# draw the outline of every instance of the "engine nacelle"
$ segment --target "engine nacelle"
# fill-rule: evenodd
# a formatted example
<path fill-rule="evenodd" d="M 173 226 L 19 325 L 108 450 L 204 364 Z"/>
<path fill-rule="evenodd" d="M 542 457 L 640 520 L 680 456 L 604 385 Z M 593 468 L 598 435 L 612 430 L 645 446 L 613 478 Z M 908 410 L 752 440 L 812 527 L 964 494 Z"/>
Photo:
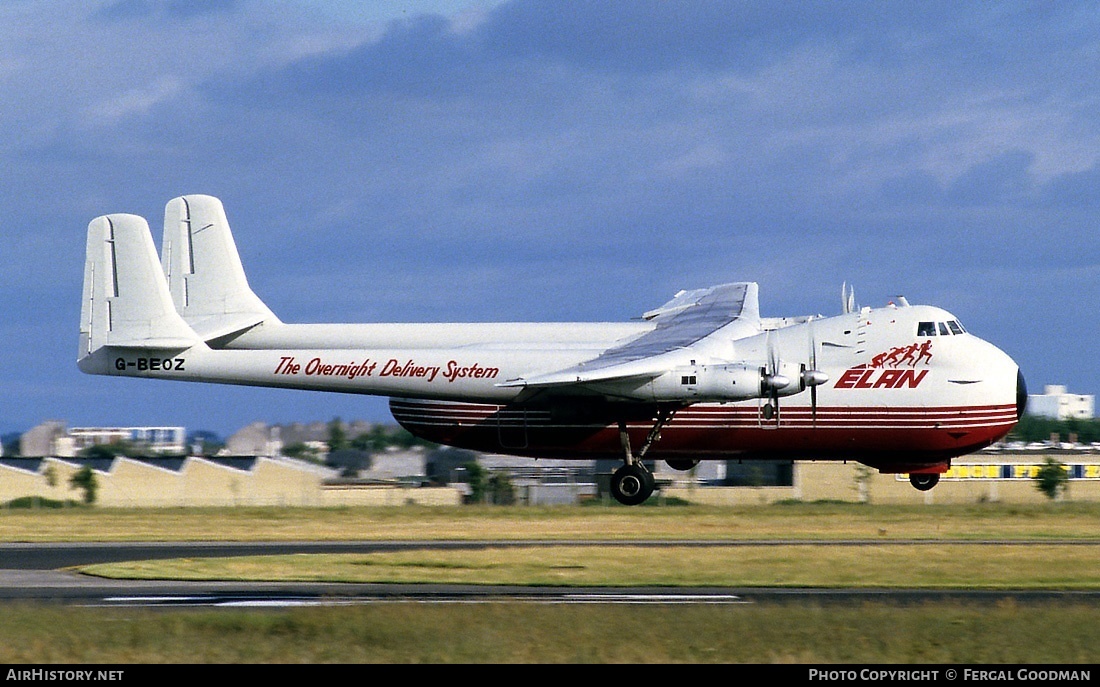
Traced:
<path fill-rule="evenodd" d="M 770 396 L 774 393 L 783 396 L 797 393 L 804 388 L 800 381 L 800 370 L 798 366 L 781 364 L 776 374 L 769 374 L 767 367 L 740 363 L 732 364 L 687 366 L 675 369 L 649 382 L 637 390 L 638 394 L 659 402 L 687 401 L 691 402 L 712 401 L 740 401 Z"/>

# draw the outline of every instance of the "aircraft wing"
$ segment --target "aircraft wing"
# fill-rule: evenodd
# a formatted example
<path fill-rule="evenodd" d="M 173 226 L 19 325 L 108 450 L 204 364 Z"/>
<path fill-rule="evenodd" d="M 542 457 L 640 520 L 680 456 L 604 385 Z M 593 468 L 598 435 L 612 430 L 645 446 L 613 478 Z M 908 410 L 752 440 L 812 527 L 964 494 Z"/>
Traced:
<path fill-rule="evenodd" d="M 554 387 L 622 379 L 655 377 L 665 373 L 676 364 L 669 355 L 692 347 L 723 329 L 723 338 L 731 340 L 758 333 L 760 329 L 757 283 L 743 282 L 681 292 L 663 306 L 645 313 L 642 318 L 656 322 L 654 329 L 624 344 L 608 349 L 592 360 L 555 372 L 507 381 L 499 385 L 510 387 Z"/>

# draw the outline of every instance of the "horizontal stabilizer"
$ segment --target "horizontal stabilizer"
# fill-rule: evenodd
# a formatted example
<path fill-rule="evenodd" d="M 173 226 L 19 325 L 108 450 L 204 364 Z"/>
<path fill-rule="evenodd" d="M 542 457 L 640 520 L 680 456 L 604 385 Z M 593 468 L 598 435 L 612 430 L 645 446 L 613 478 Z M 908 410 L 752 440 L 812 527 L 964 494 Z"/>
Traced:
<path fill-rule="evenodd" d="M 173 306 L 146 220 L 135 215 L 115 214 L 96 218 L 88 226 L 80 333 L 80 358 L 84 357 L 105 346 L 164 350 L 189 348 L 199 342 L 199 338 L 178 314 Z"/>

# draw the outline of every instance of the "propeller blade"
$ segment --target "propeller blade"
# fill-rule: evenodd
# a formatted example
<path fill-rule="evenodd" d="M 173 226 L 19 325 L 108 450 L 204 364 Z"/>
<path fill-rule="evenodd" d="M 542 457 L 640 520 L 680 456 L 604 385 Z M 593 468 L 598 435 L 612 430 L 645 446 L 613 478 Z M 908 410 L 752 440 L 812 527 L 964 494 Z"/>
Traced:
<path fill-rule="evenodd" d="M 780 412 L 779 391 L 791 385 L 791 379 L 779 373 L 779 356 L 772 340 L 771 330 L 769 331 L 766 340 L 769 367 L 763 382 L 770 392 L 769 397 L 773 411 L 772 416 L 778 424 Z"/>
<path fill-rule="evenodd" d="M 810 365 L 813 370 L 817 370 L 817 351 L 816 336 L 813 325 L 811 320 L 808 326 L 810 341 Z"/>
<path fill-rule="evenodd" d="M 811 397 L 811 410 L 812 424 L 815 429 L 816 427 L 817 397 L 816 385 L 810 387 Z"/>
<path fill-rule="evenodd" d="M 807 369 L 806 364 L 802 366 L 801 382 L 804 388 L 809 387 L 811 395 L 811 413 L 813 425 L 816 427 L 817 398 L 817 386 L 825 383 L 828 379 L 828 375 L 820 371 L 817 367 L 817 351 L 816 336 L 812 324 L 808 327 L 810 342 L 810 369 Z"/>

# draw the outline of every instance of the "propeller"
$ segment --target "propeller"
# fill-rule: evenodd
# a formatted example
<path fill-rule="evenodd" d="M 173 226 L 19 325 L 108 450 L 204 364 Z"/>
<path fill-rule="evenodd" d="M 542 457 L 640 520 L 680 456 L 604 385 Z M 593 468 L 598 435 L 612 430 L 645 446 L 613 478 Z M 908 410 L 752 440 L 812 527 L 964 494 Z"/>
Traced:
<path fill-rule="evenodd" d="M 762 391 L 768 394 L 771 403 L 765 406 L 764 413 L 766 419 L 778 418 L 779 412 L 779 391 L 789 386 L 792 382 L 787 376 L 780 374 L 778 354 L 772 342 L 771 333 L 769 330 L 766 341 L 768 356 L 768 365 L 763 371 L 761 382 Z"/>
<path fill-rule="evenodd" d="M 782 373 L 783 366 L 781 365 L 777 348 L 772 339 L 770 330 L 766 337 L 767 360 L 766 366 L 760 368 L 761 376 L 761 397 L 767 397 L 769 401 L 763 409 L 765 419 L 778 419 L 780 407 L 779 402 L 780 392 L 789 387 L 796 381 Z M 828 375 L 817 368 L 817 349 L 816 336 L 812 325 L 808 325 L 810 351 L 808 363 L 800 364 L 797 380 L 798 386 L 782 395 L 788 395 L 809 389 L 811 396 L 811 410 L 814 426 L 816 426 L 817 402 L 817 387 L 828 380 Z"/>
<path fill-rule="evenodd" d="M 808 324 L 810 350 L 809 367 L 805 364 L 801 364 L 801 371 L 800 380 L 803 388 L 809 388 L 811 396 L 811 412 L 813 424 L 816 428 L 817 398 L 816 387 L 828 381 L 828 375 L 818 369 L 817 364 L 817 350 L 816 337 L 812 323 Z"/>

